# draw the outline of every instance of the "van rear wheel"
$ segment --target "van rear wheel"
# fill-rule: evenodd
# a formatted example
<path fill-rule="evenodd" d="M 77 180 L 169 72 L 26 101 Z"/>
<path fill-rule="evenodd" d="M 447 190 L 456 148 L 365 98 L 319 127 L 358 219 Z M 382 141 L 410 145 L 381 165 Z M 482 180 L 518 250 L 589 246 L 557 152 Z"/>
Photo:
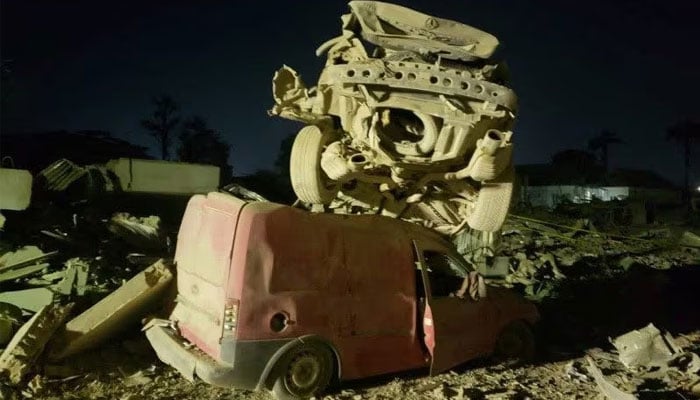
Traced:
<path fill-rule="evenodd" d="M 333 355 L 328 347 L 318 343 L 308 342 L 294 348 L 282 357 L 276 369 L 276 377 L 272 390 L 275 397 L 280 400 L 306 399 L 321 394 L 330 384 L 334 369 L 333 364 Z"/>

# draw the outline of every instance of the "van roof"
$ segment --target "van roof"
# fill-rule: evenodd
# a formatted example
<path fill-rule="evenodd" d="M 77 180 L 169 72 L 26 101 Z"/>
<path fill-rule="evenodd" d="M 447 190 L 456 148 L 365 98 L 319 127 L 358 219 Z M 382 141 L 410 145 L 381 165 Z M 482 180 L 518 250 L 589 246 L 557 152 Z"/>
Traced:
<path fill-rule="evenodd" d="M 338 221 L 343 221 L 342 225 L 350 225 L 358 227 L 367 226 L 368 228 L 384 230 L 397 229 L 402 231 L 409 236 L 413 238 L 435 241 L 450 247 L 453 245 L 441 235 L 434 231 L 416 224 L 404 221 L 400 219 L 379 215 L 351 215 L 345 214 L 313 213 L 309 212 L 309 214 L 323 218 L 334 219 Z M 248 203 L 245 207 L 247 211 L 259 214 L 269 213 L 284 208 L 302 210 L 291 206 L 270 202 L 261 202 L 256 201 Z M 229 194 L 225 194 L 229 196 L 236 197 Z"/>

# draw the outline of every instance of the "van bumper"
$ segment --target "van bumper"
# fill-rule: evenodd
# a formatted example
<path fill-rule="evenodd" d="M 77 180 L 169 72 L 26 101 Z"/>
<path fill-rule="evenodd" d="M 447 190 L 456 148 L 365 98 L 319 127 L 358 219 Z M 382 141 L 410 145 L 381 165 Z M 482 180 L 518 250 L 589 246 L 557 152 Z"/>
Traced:
<path fill-rule="evenodd" d="M 157 325 L 152 325 L 146 328 L 145 334 L 160 360 L 178 370 L 186 379 L 193 381 L 195 375 L 210 384 L 222 387 L 233 387 L 252 390 L 262 389 L 265 371 L 269 371 L 268 365 L 273 359 L 275 354 L 285 345 L 295 339 L 248 341 L 231 340 L 222 342 L 222 354 L 228 363 L 218 362 L 193 346 L 185 347 L 184 339 L 177 335 L 171 328 Z"/>

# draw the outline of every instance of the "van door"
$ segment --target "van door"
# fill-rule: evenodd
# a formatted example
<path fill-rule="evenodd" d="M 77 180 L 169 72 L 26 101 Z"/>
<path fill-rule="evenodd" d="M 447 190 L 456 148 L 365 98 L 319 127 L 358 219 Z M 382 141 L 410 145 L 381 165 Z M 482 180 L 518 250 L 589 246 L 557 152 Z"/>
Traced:
<path fill-rule="evenodd" d="M 494 313 L 488 298 L 477 301 L 456 297 L 451 294 L 458 291 L 468 271 L 466 265 L 443 249 L 431 249 L 414 242 L 417 255 L 417 267 L 420 271 L 425 294 L 423 316 L 424 343 L 432 358 L 430 375 L 435 375 L 490 351 L 490 335 L 494 334 L 493 319 Z"/>
<path fill-rule="evenodd" d="M 219 342 L 222 337 L 226 297 L 225 291 L 231 265 L 231 255 L 238 219 L 245 202 L 230 195 L 219 193 L 211 193 L 206 196 L 196 195 L 189 202 L 179 230 L 175 259 L 177 267 L 177 303 L 170 318 L 178 322 L 181 335 L 215 359 L 219 359 L 220 347 Z"/>

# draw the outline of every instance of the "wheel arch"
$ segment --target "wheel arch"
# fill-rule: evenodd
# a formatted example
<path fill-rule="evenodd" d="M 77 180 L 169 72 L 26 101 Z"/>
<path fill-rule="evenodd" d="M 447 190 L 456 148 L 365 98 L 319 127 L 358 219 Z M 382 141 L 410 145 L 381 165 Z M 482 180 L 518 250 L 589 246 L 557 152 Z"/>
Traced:
<path fill-rule="evenodd" d="M 270 389 L 274 383 L 273 376 L 273 371 L 283 357 L 291 350 L 295 347 L 305 343 L 314 342 L 319 343 L 331 350 L 334 360 L 335 373 L 332 375 L 332 379 L 334 378 L 340 380 L 342 375 L 341 358 L 339 353 L 335 346 L 328 340 L 318 335 L 307 335 L 296 338 L 279 349 L 275 353 L 268 361 L 261 375 L 256 389 L 260 390 L 265 388 Z"/>

